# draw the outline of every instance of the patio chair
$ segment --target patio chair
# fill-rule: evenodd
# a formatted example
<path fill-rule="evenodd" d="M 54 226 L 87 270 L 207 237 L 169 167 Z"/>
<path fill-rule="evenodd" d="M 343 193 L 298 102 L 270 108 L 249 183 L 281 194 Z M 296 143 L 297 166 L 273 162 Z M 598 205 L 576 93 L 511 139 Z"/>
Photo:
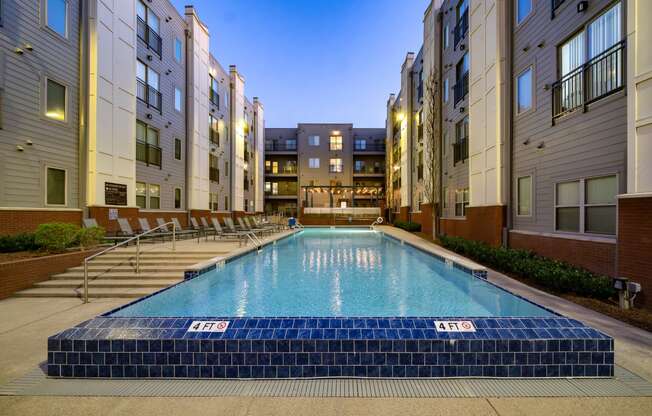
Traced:
<path fill-rule="evenodd" d="M 215 234 L 215 231 L 209 227 L 204 226 L 203 223 L 201 226 L 198 222 L 195 217 L 191 217 L 190 220 L 191 224 L 191 228 L 201 234 L 203 233 L 207 240 L 208 236 L 209 233 Z"/>
<path fill-rule="evenodd" d="M 82 221 L 84 229 L 85 228 L 100 228 L 95 218 L 84 218 Z M 131 238 L 132 237 L 122 236 L 106 236 L 106 234 L 103 238 L 104 241 L 111 242 L 115 244 L 116 244 L 121 241 Z"/>
<path fill-rule="evenodd" d="M 239 240 L 240 246 L 246 234 L 239 232 L 231 232 L 223 230 L 219 222 L 216 218 L 211 217 L 211 223 L 213 228 L 215 231 L 214 239 L 217 235 L 221 238 L 230 239 L 236 238 Z"/>
<path fill-rule="evenodd" d="M 265 233 L 269 235 L 273 234 L 276 230 L 277 229 L 267 226 L 260 226 L 254 223 L 253 218 L 254 217 L 248 218 L 250 217 L 244 217 L 243 220 L 246 226 L 247 226 L 252 230 L 261 230 Z"/>
<path fill-rule="evenodd" d="M 171 237 L 173 232 L 165 231 L 164 230 L 160 228 L 154 232 L 151 233 L 152 238 L 159 237 L 161 237 L 163 241 L 165 241 L 165 237 Z M 139 224 L 142 232 L 147 232 L 152 230 L 149 223 L 147 218 L 138 218 Z"/>
<path fill-rule="evenodd" d="M 183 230 L 176 227 L 175 226 L 175 231 L 177 239 L 178 238 L 187 237 L 187 236 L 194 237 L 196 233 L 194 230 Z M 162 218 L 158 218 L 156 219 L 158 227 L 159 226 L 161 226 L 161 230 L 163 230 L 163 232 L 171 232 L 168 227 L 167 228 L 166 221 Z"/>
<path fill-rule="evenodd" d="M 280 225 L 269 222 L 265 222 L 261 219 L 258 217 L 252 217 L 251 220 L 256 227 L 259 228 L 267 228 L 274 231 L 275 232 L 282 230 L 282 228 Z"/>
<path fill-rule="evenodd" d="M 255 235 L 252 231 L 241 229 L 242 230 L 237 229 L 232 219 L 224 216 L 223 220 L 226 227 L 229 232 L 234 233 L 238 233 L 243 236 L 252 235 L 256 236 Z"/>
<path fill-rule="evenodd" d="M 241 217 L 238 217 L 237 219 L 240 229 L 251 232 L 254 234 L 262 236 L 268 231 L 261 229 L 254 229 L 249 226 L 245 223 Z"/>

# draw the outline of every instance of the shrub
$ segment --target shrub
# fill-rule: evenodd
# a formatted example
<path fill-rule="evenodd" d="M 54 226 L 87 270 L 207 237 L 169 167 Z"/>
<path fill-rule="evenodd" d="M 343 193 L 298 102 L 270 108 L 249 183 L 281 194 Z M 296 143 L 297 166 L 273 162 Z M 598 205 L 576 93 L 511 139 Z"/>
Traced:
<path fill-rule="evenodd" d="M 407 231 L 412 232 L 420 231 L 421 229 L 421 225 L 417 223 L 411 222 L 407 222 L 396 220 L 393 225 L 399 228 L 403 229 Z"/>
<path fill-rule="evenodd" d="M 0 252 L 7 253 L 11 252 L 26 251 L 34 251 L 39 249 L 39 245 L 35 241 L 35 233 L 23 233 L 21 234 L 12 235 L 4 236 L 0 236 Z"/>
<path fill-rule="evenodd" d="M 77 226 L 67 223 L 46 223 L 38 226 L 38 227 L 35 233 L 35 242 L 45 250 L 55 252 L 62 251 L 76 243 L 79 229 Z"/>
<path fill-rule="evenodd" d="M 464 239 L 459 237 L 442 236 L 438 237 L 444 247 L 488 266 L 499 271 L 509 273 L 522 278 L 528 278 L 543 286 L 559 292 L 572 292 L 579 295 L 601 299 L 607 299 L 615 294 L 611 280 L 608 276 L 599 275 L 563 262 L 541 257 L 530 251 L 511 249 L 502 247 L 496 248 L 483 243 Z"/>
<path fill-rule="evenodd" d="M 76 239 L 81 247 L 86 248 L 97 246 L 102 240 L 105 235 L 105 230 L 101 227 L 91 227 L 89 228 L 83 228 L 79 229 Z"/>

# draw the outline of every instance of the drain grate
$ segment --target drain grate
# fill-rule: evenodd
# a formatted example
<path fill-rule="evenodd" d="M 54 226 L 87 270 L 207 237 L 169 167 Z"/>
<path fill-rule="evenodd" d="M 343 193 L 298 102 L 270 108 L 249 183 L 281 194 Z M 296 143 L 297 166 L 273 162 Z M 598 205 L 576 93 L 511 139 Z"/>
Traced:
<path fill-rule="evenodd" d="M 616 367 L 614 379 L 377 379 L 309 379 L 287 380 L 104 380 L 48 379 L 39 367 L 20 378 L 0 387 L 0 395 L 79 396 L 170 397 L 205 397 L 228 396 L 251 397 L 346 397 L 369 398 L 451 398 L 496 397 L 615 397 L 652 396 L 652 383 L 621 367 Z"/>

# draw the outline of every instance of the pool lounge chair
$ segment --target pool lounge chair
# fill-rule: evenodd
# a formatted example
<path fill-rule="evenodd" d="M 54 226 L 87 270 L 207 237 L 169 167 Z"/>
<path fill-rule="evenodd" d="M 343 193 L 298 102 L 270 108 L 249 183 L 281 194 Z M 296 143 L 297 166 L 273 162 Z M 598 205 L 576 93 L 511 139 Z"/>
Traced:
<path fill-rule="evenodd" d="M 179 238 L 186 237 L 190 236 L 191 238 L 195 236 L 196 232 L 193 230 L 183 230 L 176 227 L 175 226 L 176 231 L 175 229 L 176 237 Z M 159 226 L 163 226 L 160 228 L 165 232 L 171 232 L 168 227 L 167 228 L 166 221 L 162 218 L 158 218 L 156 219 L 158 227 Z"/>
<path fill-rule="evenodd" d="M 173 232 L 166 231 L 159 228 L 159 229 L 147 235 L 153 238 L 158 237 L 161 237 L 164 242 L 166 237 L 171 237 Z M 152 230 L 149 223 L 147 218 L 138 218 L 139 224 L 142 232 L 147 232 Z"/>
<path fill-rule="evenodd" d="M 273 231 L 274 232 L 280 231 L 283 229 L 282 228 L 279 224 L 275 224 L 270 222 L 264 222 L 260 219 L 256 217 L 252 217 L 251 220 L 256 227 L 259 228 L 267 228 Z"/>
<path fill-rule="evenodd" d="M 209 227 L 205 227 L 205 226 L 199 224 L 195 217 L 191 217 L 190 220 L 192 228 L 192 229 L 197 231 L 200 235 L 203 234 L 207 239 L 208 237 L 209 232 L 210 233 L 214 234 L 215 232 L 214 230 Z"/>
<path fill-rule="evenodd" d="M 263 229 L 255 228 L 250 227 L 248 223 L 245 223 L 241 217 L 238 217 L 237 220 L 241 230 L 250 231 L 253 233 L 262 237 L 263 235 L 267 233 L 267 231 Z"/>
<path fill-rule="evenodd" d="M 255 235 L 252 231 L 246 230 L 241 230 L 237 229 L 232 219 L 227 217 L 223 218 L 224 223 L 228 231 L 232 233 L 238 233 L 244 237 L 249 236 L 255 236 Z"/>
<path fill-rule="evenodd" d="M 214 238 L 218 236 L 221 238 L 230 239 L 238 239 L 240 246 L 245 238 L 245 234 L 240 232 L 231 232 L 223 230 L 219 222 L 216 218 L 211 217 L 211 223 L 215 232 Z"/>
<path fill-rule="evenodd" d="M 107 242 L 112 242 L 113 244 L 117 244 L 118 242 L 126 240 L 132 237 L 114 235 L 116 236 L 105 236 L 104 235 L 103 240 Z M 93 228 L 95 227 L 100 228 L 95 218 L 84 218 L 82 221 L 84 229 L 85 228 Z"/>

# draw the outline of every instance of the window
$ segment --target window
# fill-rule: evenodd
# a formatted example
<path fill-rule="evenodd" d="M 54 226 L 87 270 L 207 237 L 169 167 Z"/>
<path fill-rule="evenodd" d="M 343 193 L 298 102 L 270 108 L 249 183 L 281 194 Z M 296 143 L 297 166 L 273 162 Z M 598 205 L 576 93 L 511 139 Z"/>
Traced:
<path fill-rule="evenodd" d="M 457 19 L 459 20 L 462 16 L 468 9 L 468 0 L 460 0 L 456 8 L 457 14 Z"/>
<path fill-rule="evenodd" d="M 209 154 L 209 180 L 215 182 L 219 183 L 219 162 L 217 156 L 213 155 L 214 154 Z"/>
<path fill-rule="evenodd" d="M 159 90 L 159 81 L 160 77 L 158 73 L 139 60 L 137 60 L 137 98 L 139 99 L 148 105 L 160 110 L 161 108 L 161 94 Z"/>
<path fill-rule="evenodd" d="M 446 24 L 444 25 L 443 36 L 443 47 L 444 49 L 448 48 L 449 44 L 449 28 L 448 24 Z"/>
<path fill-rule="evenodd" d="M 66 100 L 67 94 L 65 86 L 50 79 L 46 79 L 45 109 L 45 115 L 49 118 L 60 121 L 66 121 Z"/>
<path fill-rule="evenodd" d="M 526 176 L 517 178 L 517 216 L 531 216 L 532 194 L 532 176 Z"/>
<path fill-rule="evenodd" d="M 52 168 L 48 167 L 46 171 L 47 178 L 46 179 L 46 205 L 66 205 L 66 171 L 62 169 Z"/>
<path fill-rule="evenodd" d="M 182 156 L 181 140 L 177 138 L 175 138 L 175 153 L 174 153 L 176 161 L 177 160 L 181 160 Z"/>
<path fill-rule="evenodd" d="M 468 138 L 469 120 L 467 115 L 465 118 L 457 123 L 455 128 L 456 132 L 456 141 L 453 146 L 454 154 L 454 163 L 466 160 L 468 157 Z"/>
<path fill-rule="evenodd" d="M 182 99 L 181 92 L 179 88 L 175 87 L 174 92 L 174 107 L 176 111 L 181 112 L 182 110 Z"/>
<path fill-rule="evenodd" d="M 278 161 L 273 161 L 272 164 L 272 173 L 277 174 L 278 172 L 279 165 Z"/>
<path fill-rule="evenodd" d="M 448 102 L 449 96 L 449 88 L 450 90 L 449 83 L 449 79 L 447 78 L 445 78 L 443 84 L 443 90 L 442 94 L 443 96 L 443 100 L 445 103 Z"/>
<path fill-rule="evenodd" d="M 462 79 L 464 75 L 468 73 L 469 69 L 469 55 L 467 51 L 457 64 L 456 67 L 456 75 L 458 83 L 461 79 Z"/>
<path fill-rule="evenodd" d="M 443 209 L 447 209 L 448 207 L 448 187 L 443 187 L 442 191 L 443 201 Z M 446 216 L 446 213 L 443 213 L 444 216 Z"/>
<path fill-rule="evenodd" d="M 465 216 L 466 210 L 469 204 L 469 192 L 468 188 L 464 188 L 466 189 L 456 190 L 455 197 L 455 216 Z"/>
<path fill-rule="evenodd" d="M 181 207 L 181 189 L 179 188 L 175 188 L 174 191 L 174 208 L 176 209 L 180 209 Z"/>
<path fill-rule="evenodd" d="M 309 161 L 309 168 L 311 168 L 315 169 L 320 167 L 320 159 L 318 158 L 310 158 Z"/>
<path fill-rule="evenodd" d="M 49 28 L 63 37 L 67 37 L 67 17 L 68 7 L 67 0 L 46 0 L 46 23 Z"/>
<path fill-rule="evenodd" d="M 532 68 L 528 68 L 519 75 L 517 77 L 517 113 L 521 113 L 526 111 L 532 108 Z"/>
<path fill-rule="evenodd" d="M 216 193 L 211 193 L 213 192 L 209 193 L 209 209 L 212 211 L 217 211 L 219 210 L 218 201 L 218 194 Z"/>
<path fill-rule="evenodd" d="M 224 199 L 224 208 L 227 212 L 229 209 L 229 203 L 228 196 L 225 196 Z"/>
<path fill-rule="evenodd" d="M 209 115 L 209 138 L 210 142 L 218 146 L 219 146 L 219 139 L 218 120 L 211 115 Z"/>
<path fill-rule="evenodd" d="M 517 24 L 522 23 L 525 18 L 531 13 L 532 9 L 532 0 L 516 0 L 516 14 Z"/>
<path fill-rule="evenodd" d="M 616 234 L 616 196 L 618 192 L 617 176 L 606 176 L 608 177 L 592 178 L 585 180 L 585 232 L 589 233 L 608 234 Z"/>
<path fill-rule="evenodd" d="M 217 106 L 219 109 L 219 101 L 218 82 L 216 79 L 209 75 L 210 80 L 209 83 L 209 96 L 210 102 Z"/>
<path fill-rule="evenodd" d="M 145 183 L 141 182 L 136 182 L 136 205 L 140 208 L 142 209 L 146 209 L 147 188 Z"/>
<path fill-rule="evenodd" d="M 180 63 L 182 60 L 182 42 L 179 38 L 175 38 L 174 43 L 174 56 L 176 61 Z"/>
<path fill-rule="evenodd" d="M 354 163 L 354 171 L 358 173 L 363 172 L 365 168 L 365 162 L 361 160 L 356 160 Z"/>
<path fill-rule="evenodd" d="M 444 131 L 442 142 L 443 140 L 442 149 L 442 154 L 445 156 L 447 154 L 447 150 L 449 146 L 449 142 L 448 131 L 446 131 L 445 133 Z"/>
<path fill-rule="evenodd" d="M 555 209 L 556 225 L 556 230 L 561 231 L 580 232 L 580 210 L 579 206 L 580 198 L 579 192 L 580 188 L 580 181 L 572 181 L 570 182 L 558 183 L 556 186 L 556 205 Z"/>
<path fill-rule="evenodd" d="M 138 120 L 136 122 L 136 160 L 160 167 L 162 162 L 162 152 L 159 146 L 159 131 Z"/>
<path fill-rule="evenodd" d="M 316 135 L 312 135 L 308 137 L 308 142 L 310 146 L 319 146 L 320 144 L 320 136 Z"/>
<path fill-rule="evenodd" d="M 330 149 L 331 151 L 342 150 L 342 136 L 330 136 Z"/>
<path fill-rule="evenodd" d="M 356 150 L 366 150 L 367 148 L 367 143 L 366 139 L 356 139 L 354 143 L 355 149 Z"/>
<path fill-rule="evenodd" d="M 297 146 L 296 139 L 287 139 L 285 145 L 286 143 L 286 150 L 296 150 Z"/>
<path fill-rule="evenodd" d="M 229 176 L 229 165 L 228 161 L 226 161 L 224 162 L 225 168 L 224 172 L 227 177 Z"/>
<path fill-rule="evenodd" d="M 265 182 L 265 187 L 264 189 L 266 193 L 272 192 L 271 191 L 271 182 Z"/>
<path fill-rule="evenodd" d="M 159 209 L 160 207 L 160 186 L 158 185 L 150 184 L 148 185 L 149 193 L 149 208 L 152 209 Z"/>
<path fill-rule="evenodd" d="M 155 14 L 141 0 L 136 2 L 137 20 L 137 35 L 146 45 L 160 56 L 162 49 L 162 43 L 160 35 L 159 37 L 160 29 L 160 22 L 158 16 Z"/>
<path fill-rule="evenodd" d="M 339 173 L 343 172 L 343 163 L 341 158 L 331 158 L 329 162 L 329 171 L 332 173 Z"/>

